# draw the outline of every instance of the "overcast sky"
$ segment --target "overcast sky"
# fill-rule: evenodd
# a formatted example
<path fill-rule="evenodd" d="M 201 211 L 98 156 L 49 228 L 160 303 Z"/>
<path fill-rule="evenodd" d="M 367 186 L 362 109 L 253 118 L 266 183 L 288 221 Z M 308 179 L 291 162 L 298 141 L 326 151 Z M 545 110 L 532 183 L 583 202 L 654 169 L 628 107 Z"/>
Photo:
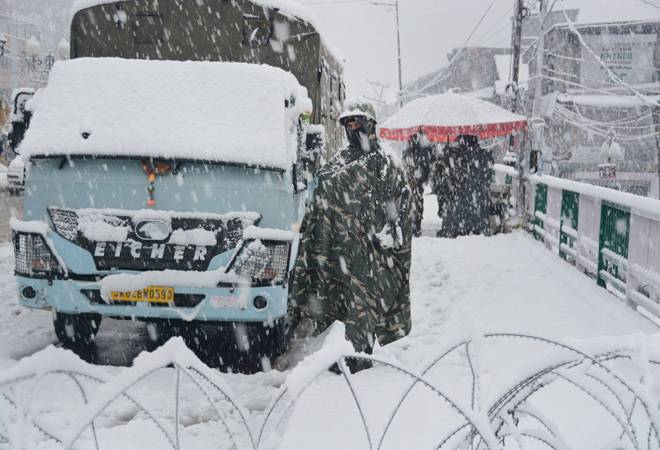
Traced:
<path fill-rule="evenodd" d="M 446 56 L 449 51 L 464 44 L 469 35 L 492 2 L 492 7 L 470 41 L 468 45 L 509 46 L 511 37 L 511 17 L 515 0 L 400 0 L 400 10 L 403 79 L 405 83 L 439 68 L 447 61 Z M 367 80 L 389 83 L 391 87 L 388 97 L 393 98 L 397 86 L 396 41 L 396 24 L 393 8 L 374 6 L 367 0 L 298 0 L 311 10 L 324 34 L 346 57 L 345 74 L 349 95 L 376 96 Z M 581 7 L 580 21 L 627 20 L 660 17 L 660 0 L 558 0 L 555 7 Z M 389 2 L 394 0 L 373 0 L 384 2 Z M 538 3 L 528 0 L 529 5 Z"/>
<path fill-rule="evenodd" d="M 488 11 L 468 45 L 510 46 L 511 17 L 515 0 L 400 0 L 400 10 L 403 75 L 404 83 L 438 69 L 447 61 L 446 56 L 449 51 L 464 44 L 468 36 L 488 9 Z M 372 5 L 370 1 L 390 3 L 395 0 L 291 0 L 307 5 L 324 35 L 346 58 L 345 75 L 349 95 L 377 96 L 366 80 L 390 84 L 388 98 L 393 100 L 398 87 L 396 55 L 396 22 L 393 8 Z M 579 21 L 626 20 L 660 18 L 660 0 L 549 0 L 555 3 L 555 8 L 581 8 Z M 29 12 L 29 18 L 52 32 L 53 45 L 68 34 L 68 13 L 73 0 L 0 0 L 0 13 Z M 537 0 L 525 0 L 529 5 L 537 5 Z"/>

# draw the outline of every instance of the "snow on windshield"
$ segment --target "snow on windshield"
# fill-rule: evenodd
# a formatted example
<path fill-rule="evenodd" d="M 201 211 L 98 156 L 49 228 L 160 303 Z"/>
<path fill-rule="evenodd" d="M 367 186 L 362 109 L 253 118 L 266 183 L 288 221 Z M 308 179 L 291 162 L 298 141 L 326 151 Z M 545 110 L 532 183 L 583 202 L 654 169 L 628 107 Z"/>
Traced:
<path fill-rule="evenodd" d="M 294 76 L 280 69 L 264 65 L 236 63 L 127 60 L 115 58 L 81 59 L 57 62 L 51 73 L 48 86 L 43 92 L 29 132 L 21 146 L 24 159 L 36 155 L 90 155 L 196 159 L 255 165 L 286 169 L 295 161 L 296 141 L 294 119 L 300 108 L 285 108 L 285 100 L 296 99 L 296 104 L 307 107 L 310 103 L 305 89 L 299 85 Z"/>

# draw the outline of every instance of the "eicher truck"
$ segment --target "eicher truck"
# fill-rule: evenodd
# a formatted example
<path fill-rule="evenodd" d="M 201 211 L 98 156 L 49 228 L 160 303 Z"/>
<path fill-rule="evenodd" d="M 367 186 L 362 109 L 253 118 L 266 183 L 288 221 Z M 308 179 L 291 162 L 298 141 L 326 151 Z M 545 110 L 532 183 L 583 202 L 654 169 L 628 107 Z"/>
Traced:
<path fill-rule="evenodd" d="M 146 321 L 153 337 L 166 335 L 180 323 L 188 329 L 206 323 L 228 328 L 243 327 L 254 351 L 272 357 L 285 349 L 289 325 L 288 282 L 297 251 L 298 230 L 312 186 L 311 179 L 336 128 L 333 112 L 342 100 L 340 68 L 310 24 L 296 15 L 245 1 L 193 1 L 175 0 L 107 2 L 85 0 L 72 21 L 72 60 L 55 63 L 48 82 L 35 103 L 31 127 L 18 151 L 30 168 L 26 183 L 23 217 L 12 219 L 19 303 L 28 308 L 52 310 L 56 335 L 66 346 L 83 351 L 92 344 L 103 317 Z M 202 45 L 214 33 L 218 35 L 218 49 Z M 334 99 L 323 86 L 335 77 Z M 229 36 L 239 29 L 238 43 Z M 271 65 L 256 63 L 265 58 Z M 243 55 L 258 55 L 253 61 Z"/>

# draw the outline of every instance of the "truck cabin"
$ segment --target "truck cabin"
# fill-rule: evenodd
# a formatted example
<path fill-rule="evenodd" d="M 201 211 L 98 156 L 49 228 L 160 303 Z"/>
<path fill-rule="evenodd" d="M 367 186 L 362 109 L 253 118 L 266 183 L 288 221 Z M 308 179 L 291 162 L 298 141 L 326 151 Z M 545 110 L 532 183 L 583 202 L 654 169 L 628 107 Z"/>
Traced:
<path fill-rule="evenodd" d="M 32 163 L 26 185 L 23 220 L 13 220 L 19 298 L 24 307 L 55 310 L 57 335 L 66 344 L 65 325 L 80 328 L 81 317 L 100 321 L 103 316 L 144 320 L 192 320 L 226 323 L 242 322 L 258 326 L 283 320 L 287 313 L 287 279 L 296 251 L 295 231 L 302 218 L 308 193 L 306 170 L 312 160 L 305 144 L 319 142 L 304 135 L 312 103 L 306 91 L 288 71 L 264 65 L 237 63 L 128 60 L 117 58 L 82 58 L 56 63 L 36 109 L 31 128 L 20 148 L 23 159 Z"/>

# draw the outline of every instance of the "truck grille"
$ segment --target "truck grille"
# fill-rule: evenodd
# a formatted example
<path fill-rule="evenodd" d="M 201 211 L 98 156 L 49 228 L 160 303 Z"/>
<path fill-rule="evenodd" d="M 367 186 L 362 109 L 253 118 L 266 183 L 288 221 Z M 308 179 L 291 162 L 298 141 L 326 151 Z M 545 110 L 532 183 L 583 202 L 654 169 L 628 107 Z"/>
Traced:
<path fill-rule="evenodd" d="M 48 211 L 56 232 L 64 238 L 89 251 L 93 257 L 97 270 L 173 270 L 206 271 L 212 258 L 217 255 L 236 247 L 242 238 L 244 228 L 258 223 L 260 216 L 256 213 L 209 214 L 196 216 L 182 213 L 161 214 L 156 211 L 78 210 L 50 207 Z M 164 222 L 170 231 L 158 239 L 148 239 L 137 233 L 137 227 L 146 222 L 156 222 L 162 227 Z"/>

